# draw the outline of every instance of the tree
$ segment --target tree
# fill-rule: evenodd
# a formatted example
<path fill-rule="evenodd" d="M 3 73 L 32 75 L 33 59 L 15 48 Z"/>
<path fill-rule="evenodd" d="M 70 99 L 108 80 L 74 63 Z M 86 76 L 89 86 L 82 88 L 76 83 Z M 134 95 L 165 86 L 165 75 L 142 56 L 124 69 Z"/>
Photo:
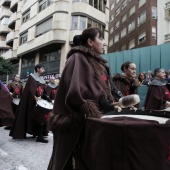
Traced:
<path fill-rule="evenodd" d="M 9 60 L 7 60 L 2 57 L 0 57 L 0 75 L 9 74 L 11 74 L 13 72 L 14 68 L 12 64 Z"/>

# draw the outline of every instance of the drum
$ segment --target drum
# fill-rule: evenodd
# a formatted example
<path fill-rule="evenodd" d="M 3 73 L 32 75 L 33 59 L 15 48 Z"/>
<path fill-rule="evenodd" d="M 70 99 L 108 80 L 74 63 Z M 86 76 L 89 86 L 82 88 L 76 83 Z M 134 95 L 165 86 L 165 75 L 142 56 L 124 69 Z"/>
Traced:
<path fill-rule="evenodd" d="M 12 102 L 16 105 L 19 105 L 20 101 L 20 99 L 18 98 L 13 98 Z"/>
<path fill-rule="evenodd" d="M 128 115 L 130 114 L 126 115 L 125 114 L 123 115 L 110 115 L 100 117 L 102 118 L 108 118 L 123 117 L 129 117 L 145 120 L 149 120 L 156 121 L 160 124 L 166 124 L 166 123 L 169 119 L 170 118 L 160 117 L 145 115 Z"/>
<path fill-rule="evenodd" d="M 32 118 L 39 124 L 43 124 L 47 123 L 48 118 L 50 115 L 53 108 L 53 107 L 52 103 L 50 103 L 47 101 L 43 99 L 41 99 L 37 101 L 36 105 L 33 109 L 32 114 Z"/>

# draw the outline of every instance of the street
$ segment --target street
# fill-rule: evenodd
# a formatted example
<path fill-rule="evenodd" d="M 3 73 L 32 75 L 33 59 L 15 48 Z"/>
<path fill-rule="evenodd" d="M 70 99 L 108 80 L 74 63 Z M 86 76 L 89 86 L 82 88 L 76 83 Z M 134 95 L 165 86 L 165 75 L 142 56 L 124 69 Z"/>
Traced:
<path fill-rule="evenodd" d="M 0 170 L 46 170 L 51 156 L 53 139 L 52 135 L 50 132 L 48 138 L 49 142 L 46 144 L 35 142 L 36 139 L 32 138 L 32 136 L 27 135 L 27 138 L 24 140 L 19 140 L 13 139 L 9 136 L 9 132 L 8 130 L 4 130 L 4 127 L 1 127 L 0 130 Z"/>

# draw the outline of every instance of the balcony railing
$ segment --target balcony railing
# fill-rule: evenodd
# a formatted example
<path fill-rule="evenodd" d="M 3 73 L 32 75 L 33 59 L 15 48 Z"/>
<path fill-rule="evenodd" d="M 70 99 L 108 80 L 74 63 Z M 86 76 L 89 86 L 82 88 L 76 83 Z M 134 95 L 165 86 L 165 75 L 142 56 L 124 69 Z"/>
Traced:
<path fill-rule="evenodd" d="M 0 19 L 2 19 L 4 17 L 10 17 L 10 10 L 8 9 L 3 8 L 0 12 Z"/>
<path fill-rule="evenodd" d="M 170 42 L 170 33 L 168 34 L 163 35 L 165 36 L 165 42 Z"/>
<path fill-rule="evenodd" d="M 10 31 L 7 25 L 1 25 L 0 28 L 0 35 L 3 34 L 8 34 Z"/>
<path fill-rule="evenodd" d="M 170 10 L 170 1 L 165 4 L 166 5 L 165 9 Z"/>
<path fill-rule="evenodd" d="M 12 29 L 15 29 L 15 24 L 17 17 L 17 13 L 16 12 L 14 13 L 10 16 L 9 21 L 8 27 Z"/>
<path fill-rule="evenodd" d="M 15 12 L 17 12 L 17 7 L 19 0 L 11 0 L 10 10 L 14 13 Z"/>
<path fill-rule="evenodd" d="M 1 0 L 0 3 L 0 5 L 5 6 L 10 6 L 11 2 L 11 0 Z"/>

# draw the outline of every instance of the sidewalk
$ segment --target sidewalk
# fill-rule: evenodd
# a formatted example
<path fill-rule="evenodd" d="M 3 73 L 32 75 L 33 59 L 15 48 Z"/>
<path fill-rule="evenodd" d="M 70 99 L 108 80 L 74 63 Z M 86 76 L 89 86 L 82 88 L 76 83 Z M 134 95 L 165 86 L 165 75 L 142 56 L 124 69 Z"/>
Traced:
<path fill-rule="evenodd" d="M 35 142 L 36 139 L 32 138 L 32 136 L 28 136 L 27 139 L 23 140 L 16 140 L 12 139 L 9 135 L 9 131 L 4 129 L 2 126 L 0 129 L 0 170 L 47 170 L 48 164 L 51 156 L 53 139 L 51 132 L 48 137 L 49 142 L 47 143 L 49 144 L 38 143 L 40 142 Z"/>

